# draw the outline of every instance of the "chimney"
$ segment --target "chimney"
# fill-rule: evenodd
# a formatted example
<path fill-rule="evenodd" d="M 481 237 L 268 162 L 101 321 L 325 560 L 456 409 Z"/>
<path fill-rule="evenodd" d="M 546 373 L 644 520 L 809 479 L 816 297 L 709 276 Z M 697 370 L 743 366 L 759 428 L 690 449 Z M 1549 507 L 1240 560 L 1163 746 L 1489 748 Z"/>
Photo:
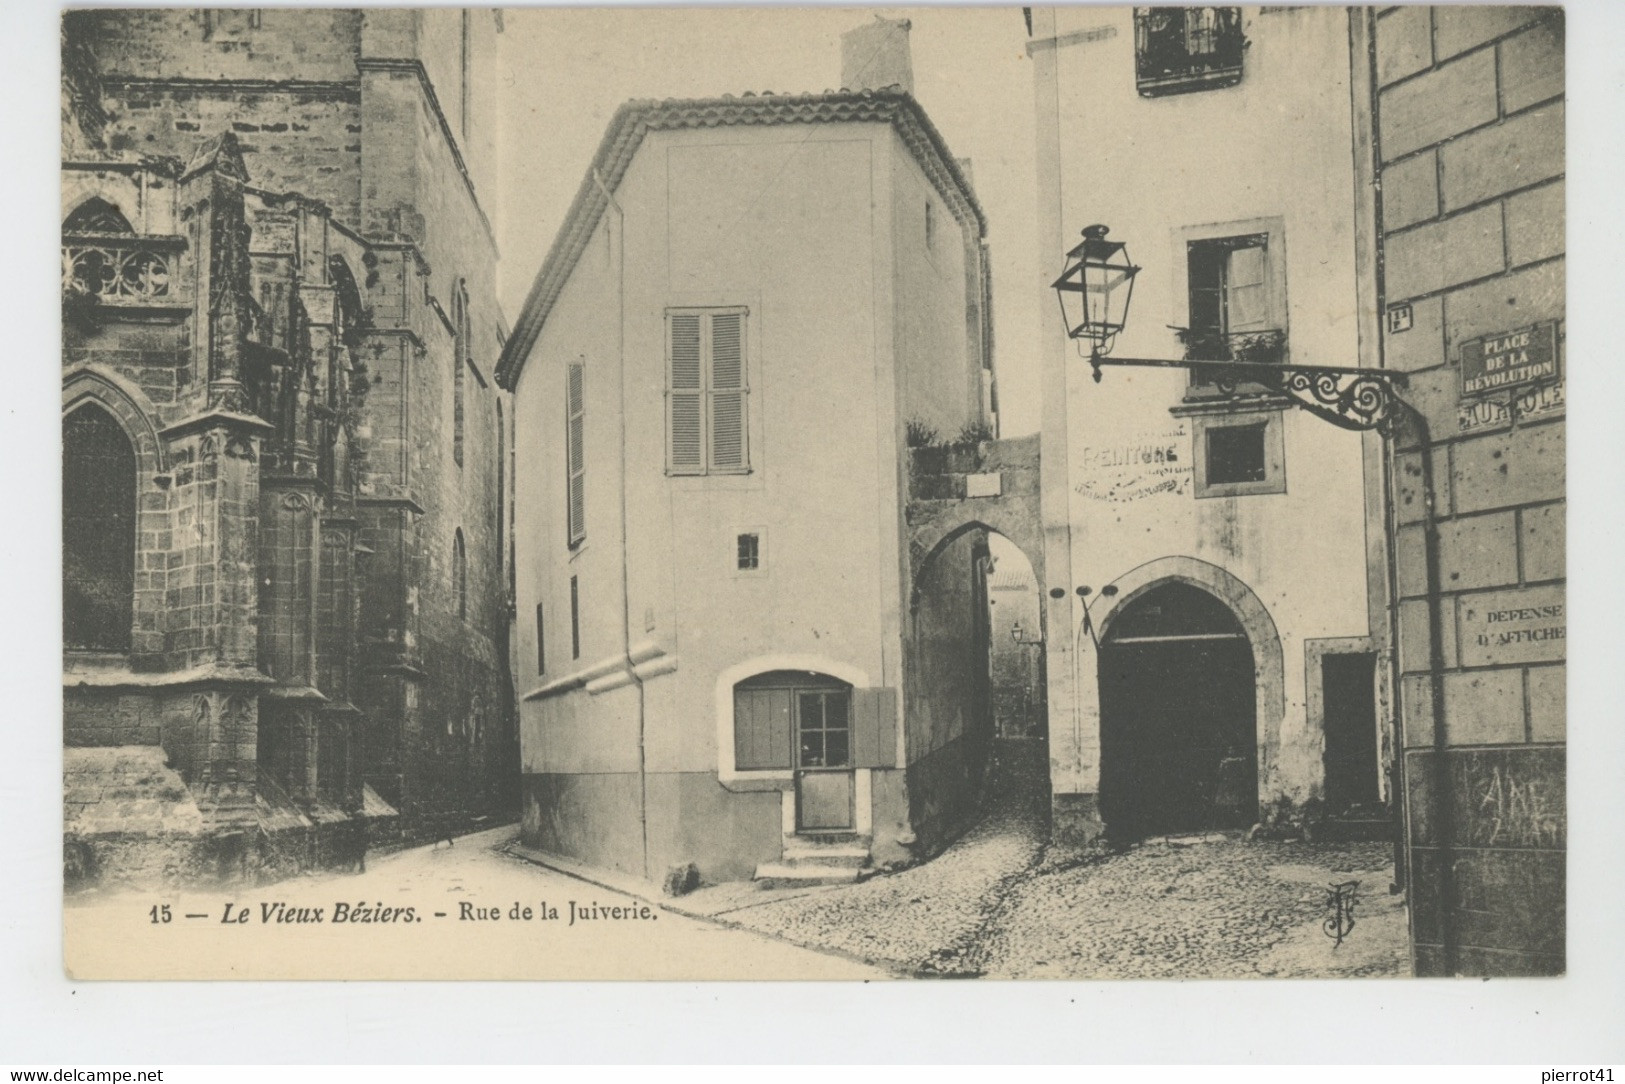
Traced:
<path fill-rule="evenodd" d="M 909 40 L 911 23 L 908 19 L 890 20 L 877 16 L 874 22 L 842 34 L 842 88 L 850 90 L 871 90 L 896 87 L 912 95 L 914 88 Z"/>

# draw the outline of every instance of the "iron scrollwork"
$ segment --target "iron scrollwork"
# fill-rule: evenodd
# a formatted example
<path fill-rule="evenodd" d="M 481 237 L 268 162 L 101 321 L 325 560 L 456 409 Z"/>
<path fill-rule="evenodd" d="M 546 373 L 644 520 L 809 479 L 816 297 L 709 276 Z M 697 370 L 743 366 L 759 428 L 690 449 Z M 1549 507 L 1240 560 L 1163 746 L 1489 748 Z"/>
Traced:
<path fill-rule="evenodd" d="M 1393 387 L 1393 373 L 1365 371 L 1315 371 L 1289 368 L 1282 373 L 1281 389 L 1304 409 L 1340 427 L 1360 431 L 1391 428 L 1397 416 L 1397 399 Z"/>
<path fill-rule="evenodd" d="M 1391 432 L 1401 419 L 1405 406 L 1396 389 L 1406 386 L 1404 374 L 1389 370 L 1289 365 L 1255 361 L 1205 361 L 1158 359 L 1114 358 L 1096 354 L 1089 358 L 1097 383 L 1105 366 L 1171 368 L 1184 369 L 1227 400 L 1261 392 L 1285 395 L 1297 405 L 1331 423 L 1350 430 Z"/>

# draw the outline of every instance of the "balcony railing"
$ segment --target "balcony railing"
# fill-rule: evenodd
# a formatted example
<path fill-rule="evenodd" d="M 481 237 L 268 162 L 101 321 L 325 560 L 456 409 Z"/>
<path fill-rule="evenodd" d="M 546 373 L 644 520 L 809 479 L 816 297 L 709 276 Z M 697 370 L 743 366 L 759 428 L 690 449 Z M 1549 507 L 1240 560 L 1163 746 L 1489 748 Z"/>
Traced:
<path fill-rule="evenodd" d="M 62 245 L 63 294 L 92 297 L 101 303 L 131 305 L 175 303 L 178 292 L 179 257 L 187 242 L 182 237 L 79 234 L 64 236 Z"/>
<path fill-rule="evenodd" d="M 1134 9 L 1136 45 L 1136 78 L 1138 93 L 1148 97 L 1182 93 L 1233 85 L 1242 79 L 1245 46 L 1239 7 L 1154 7 Z"/>
<path fill-rule="evenodd" d="M 1225 363 L 1243 366 L 1281 366 L 1287 361 L 1287 339 L 1284 331 L 1273 329 L 1228 333 L 1215 330 L 1173 328 L 1184 347 L 1185 362 L 1213 362 L 1212 366 L 1193 366 L 1190 370 L 1189 395 L 1200 398 L 1214 394 L 1233 395 L 1238 389 L 1253 392 L 1263 391 L 1276 382 L 1260 380 L 1260 369 L 1228 369 Z"/>

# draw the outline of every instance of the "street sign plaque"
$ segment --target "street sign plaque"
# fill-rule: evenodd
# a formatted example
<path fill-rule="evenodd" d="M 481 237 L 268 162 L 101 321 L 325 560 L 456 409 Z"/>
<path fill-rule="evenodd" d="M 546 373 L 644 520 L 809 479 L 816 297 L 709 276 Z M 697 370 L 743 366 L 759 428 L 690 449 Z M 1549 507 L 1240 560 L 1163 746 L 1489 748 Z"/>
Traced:
<path fill-rule="evenodd" d="M 1526 327 L 1464 342 L 1460 350 L 1461 391 L 1463 396 L 1475 396 L 1555 379 L 1558 374 L 1555 322 L 1544 322 Z"/>

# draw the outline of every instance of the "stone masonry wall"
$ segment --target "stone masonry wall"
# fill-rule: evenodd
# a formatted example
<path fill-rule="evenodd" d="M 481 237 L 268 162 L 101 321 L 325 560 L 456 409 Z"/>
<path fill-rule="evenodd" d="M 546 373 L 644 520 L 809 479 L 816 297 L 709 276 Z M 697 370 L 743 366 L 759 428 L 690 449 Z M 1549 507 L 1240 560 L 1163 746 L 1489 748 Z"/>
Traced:
<path fill-rule="evenodd" d="M 1411 374 L 1407 397 L 1428 419 L 1437 532 L 1442 664 L 1436 673 L 1430 647 L 1428 556 L 1422 450 L 1413 432 L 1399 442 L 1395 555 L 1399 605 L 1400 697 L 1413 939 L 1417 974 L 1548 974 L 1564 968 L 1564 382 L 1564 29 L 1561 8 L 1399 7 L 1375 16 L 1376 129 L 1381 197 L 1385 365 Z M 1489 394 L 1464 390 L 1462 365 L 1485 337 L 1549 326 L 1559 374 Z M 1432 717 L 1436 679 L 1442 683 L 1443 725 Z"/>
<path fill-rule="evenodd" d="M 173 9 L 92 13 L 91 41 L 99 66 L 105 122 L 101 132 L 107 151 L 187 157 L 202 139 L 226 130 L 238 134 L 250 176 L 257 187 L 273 191 L 298 191 L 328 203 L 343 219 L 354 221 L 358 212 L 361 130 L 356 61 L 359 50 L 361 13 L 351 9 Z"/>

